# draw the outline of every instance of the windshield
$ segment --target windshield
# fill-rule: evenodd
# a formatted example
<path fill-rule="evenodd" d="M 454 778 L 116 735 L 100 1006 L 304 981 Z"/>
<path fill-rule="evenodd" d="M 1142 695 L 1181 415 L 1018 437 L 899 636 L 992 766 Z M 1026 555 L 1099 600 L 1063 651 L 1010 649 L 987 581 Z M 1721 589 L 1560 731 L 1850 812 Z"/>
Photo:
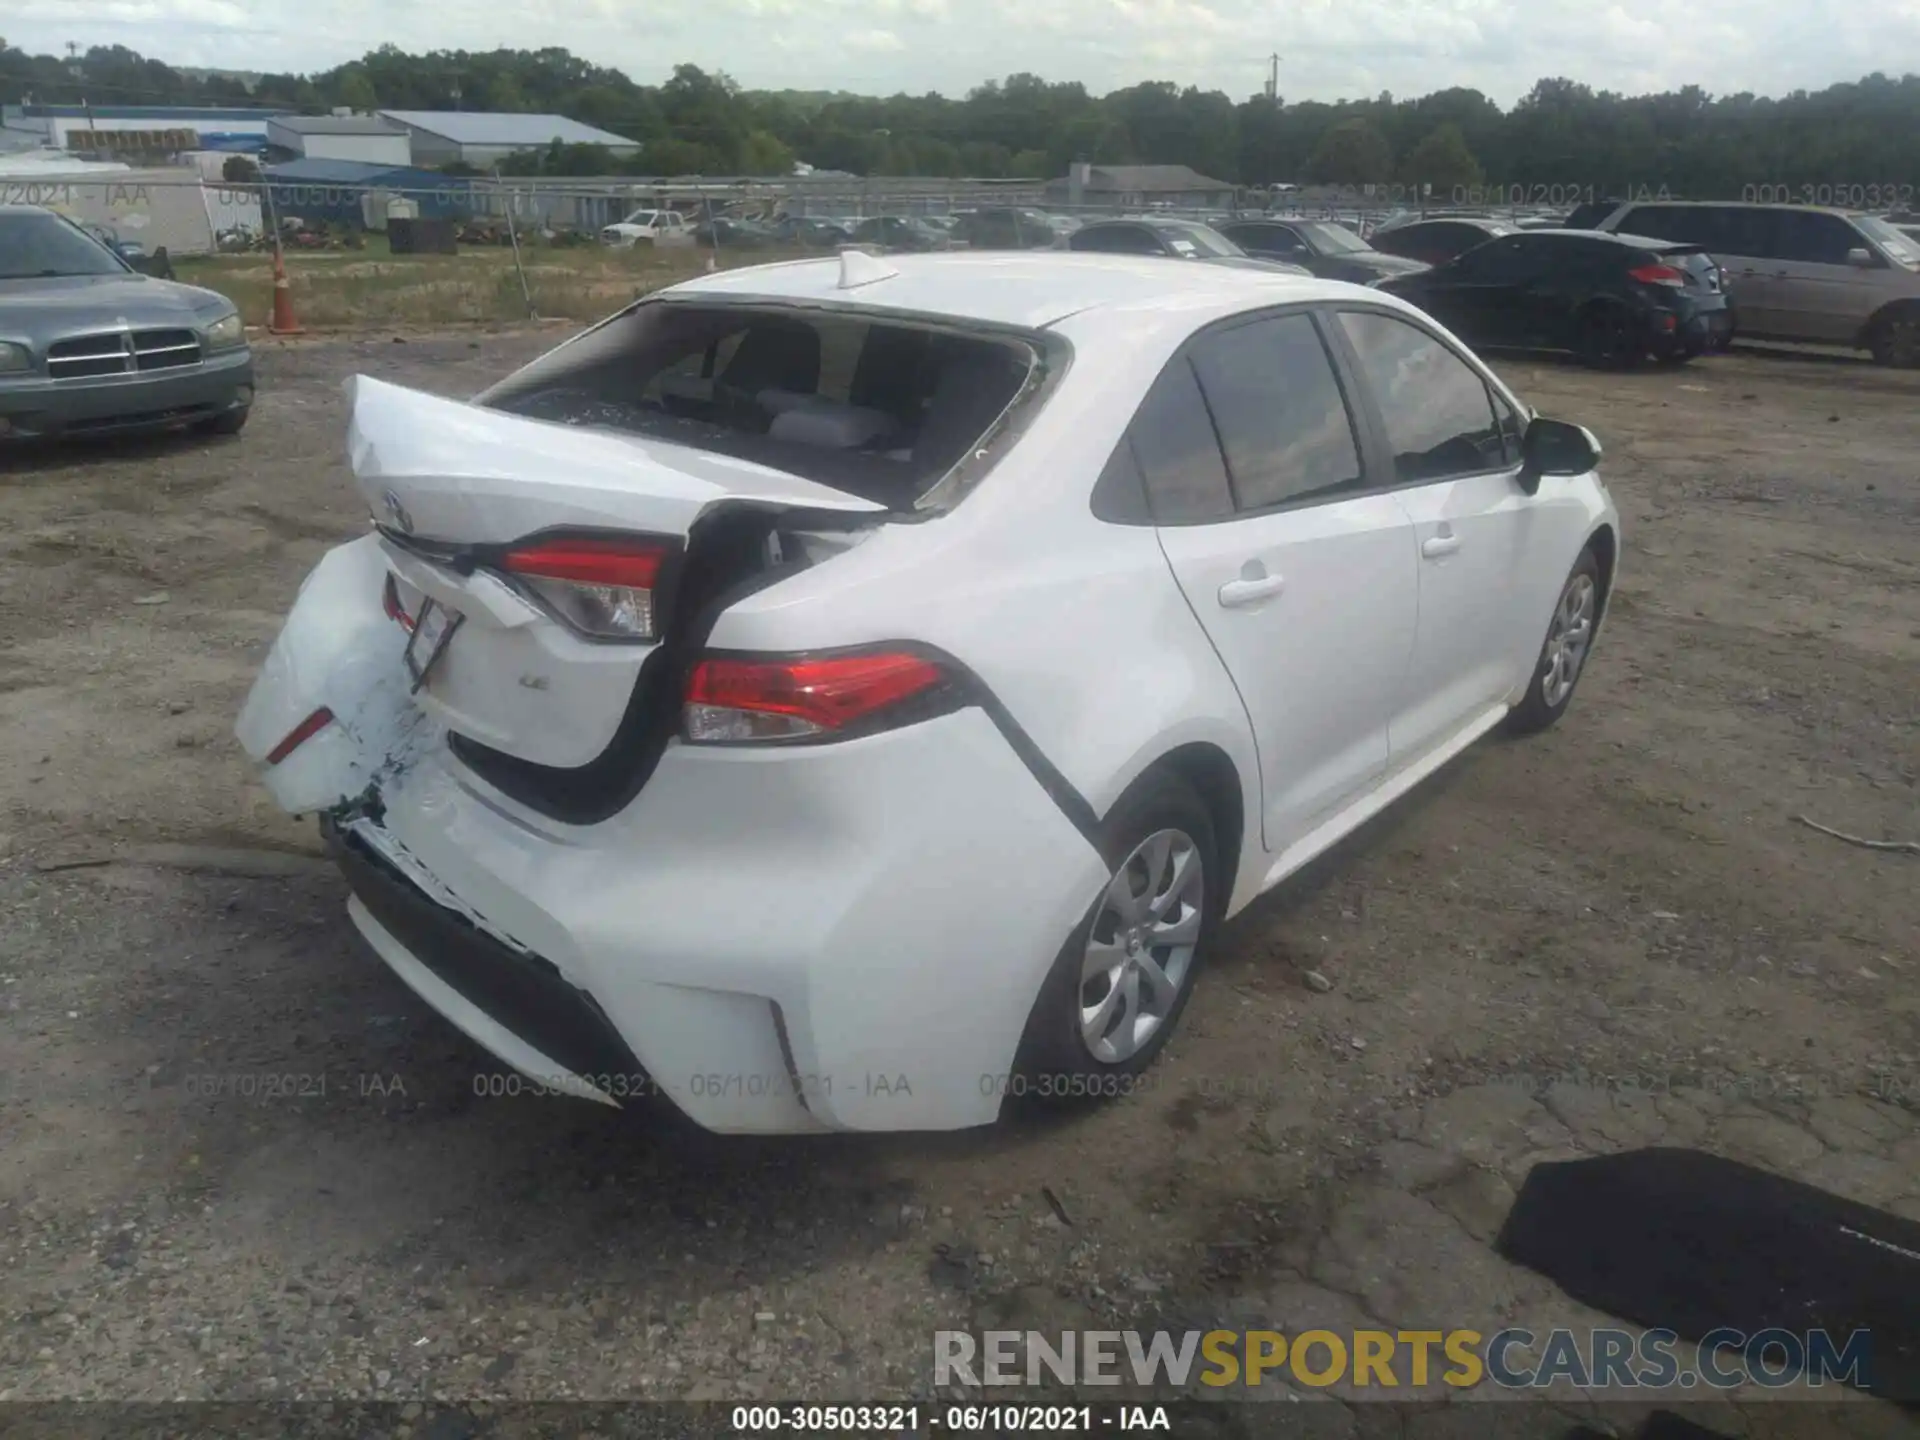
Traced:
<path fill-rule="evenodd" d="M 0 214 L 0 281 L 45 277 L 117 275 L 127 273 L 127 268 L 111 251 L 62 218 L 48 213 L 27 213 Z"/>
<path fill-rule="evenodd" d="M 1862 232 L 1878 243 L 1889 257 L 1908 267 L 1920 266 L 1920 246 L 1897 226 L 1876 217 L 1855 217 L 1854 222 Z"/>
<path fill-rule="evenodd" d="M 1298 229 L 1309 234 L 1322 253 L 1333 254 L 1363 251 L 1369 248 L 1364 241 L 1342 226 L 1330 223 L 1308 222 L 1296 225 Z"/>
<path fill-rule="evenodd" d="M 634 212 L 627 217 L 624 223 L 642 226 L 651 226 L 656 222 L 657 212 L 652 210 L 643 210 Z"/>
<path fill-rule="evenodd" d="M 1161 226 L 1159 234 L 1178 253 L 1185 255 L 1194 252 L 1207 257 L 1244 257 L 1246 252 L 1223 235 L 1206 225 Z"/>

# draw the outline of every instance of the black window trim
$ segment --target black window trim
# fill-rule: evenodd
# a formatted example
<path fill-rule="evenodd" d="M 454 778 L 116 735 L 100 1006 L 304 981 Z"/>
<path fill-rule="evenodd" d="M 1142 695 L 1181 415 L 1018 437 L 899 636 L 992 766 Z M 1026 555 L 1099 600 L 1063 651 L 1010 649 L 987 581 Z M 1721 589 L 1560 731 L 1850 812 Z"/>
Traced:
<path fill-rule="evenodd" d="M 1133 468 L 1139 473 L 1147 517 L 1139 521 L 1117 514 L 1096 514 L 1108 523 L 1149 525 L 1155 528 L 1183 528 L 1237 523 L 1279 513 L 1377 495 L 1400 486 L 1379 483 L 1380 476 L 1393 476 L 1391 453 L 1380 436 L 1373 433 L 1364 412 L 1355 406 L 1356 373 L 1329 332 L 1335 326 L 1327 315 L 1325 302 L 1297 302 L 1242 312 L 1213 321 L 1188 335 L 1155 375 L 1137 404 L 1116 447 L 1132 445 L 1132 426 L 1148 393 L 1175 363 L 1189 366 L 1210 423 L 1233 509 L 1218 517 L 1162 521 L 1152 516 L 1150 480 L 1134 455 Z M 1313 323 L 1345 407 L 1360 464 L 1359 484 L 1316 491 L 1254 508 L 1240 508 L 1225 448 L 1205 388 L 1193 366 L 1192 352 L 1204 339 L 1248 325 L 1305 314 Z M 1111 455 L 1099 474 L 1104 477 L 1112 463 Z"/>
<path fill-rule="evenodd" d="M 1447 340 L 1415 315 L 1388 306 L 1343 300 L 1326 306 L 1325 328 L 1357 380 L 1367 425 L 1386 460 L 1386 472 L 1394 477 L 1392 484 L 1381 488 L 1395 490 L 1412 490 L 1486 477 L 1516 475 L 1522 463 L 1519 457 L 1499 465 L 1442 476 L 1400 480 L 1394 468 L 1392 448 L 1384 413 L 1371 385 L 1364 380 L 1360 360 L 1338 319 L 1341 313 L 1372 314 L 1406 323 L 1458 359 L 1481 380 L 1488 396 L 1490 418 L 1498 428 L 1499 416 L 1494 401 L 1503 401 L 1515 414 L 1518 431 L 1523 435 L 1534 414 L 1472 354 Z"/>
<path fill-rule="evenodd" d="M 1343 312 L 1375 314 L 1406 322 L 1464 362 L 1488 390 L 1490 417 L 1499 422 L 1494 400 L 1505 403 L 1514 413 L 1518 432 L 1523 434 L 1535 413 L 1474 356 L 1440 336 L 1417 315 L 1385 305 L 1345 300 L 1298 302 L 1239 313 L 1211 322 L 1187 336 L 1152 378 L 1133 410 L 1121 435 L 1089 488 L 1089 505 L 1104 523 L 1172 529 L 1231 524 L 1276 514 L 1485 476 L 1517 474 L 1519 458 L 1500 466 L 1443 477 L 1403 481 L 1398 477 L 1383 414 L 1337 317 Z M 1192 372 L 1212 429 L 1234 509 L 1220 517 L 1164 521 L 1153 517 L 1149 478 L 1131 450 L 1133 424 L 1147 395 L 1171 367 L 1180 362 L 1192 367 L 1192 349 L 1206 337 L 1248 324 L 1300 314 L 1311 318 L 1320 337 L 1350 419 L 1361 464 L 1360 484 L 1335 490 L 1321 490 L 1252 509 L 1238 508 L 1230 467 L 1205 388 Z M 1099 487 L 1122 447 L 1129 449 L 1129 471 L 1138 478 L 1138 495 L 1127 498 L 1144 507 L 1138 518 L 1108 504 L 1103 507 Z"/>

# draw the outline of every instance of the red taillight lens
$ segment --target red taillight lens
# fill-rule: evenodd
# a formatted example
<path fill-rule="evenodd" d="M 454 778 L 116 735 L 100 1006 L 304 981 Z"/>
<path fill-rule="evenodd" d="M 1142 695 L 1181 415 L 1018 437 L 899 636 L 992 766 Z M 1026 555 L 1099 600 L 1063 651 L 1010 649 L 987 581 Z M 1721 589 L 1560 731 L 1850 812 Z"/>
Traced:
<path fill-rule="evenodd" d="M 812 659 L 703 659 L 688 678 L 683 731 L 690 742 L 719 743 L 798 739 L 827 735 L 853 727 L 913 697 L 924 695 L 948 682 L 948 673 L 938 664 L 913 653 L 877 651 Z"/>
<path fill-rule="evenodd" d="M 502 559 L 502 568 L 516 575 L 645 590 L 652 589 L 667 553 L 665 547 L 652 543 L 619 539 L 579 538 L 534 543 L 510 549 Z"/>
<path fill-rule="evenodd" d="M 329 708 L 321 707 L 314 711 L 284 737 L 266 757 L 266 764 L 271 766 L 280 764 L 301 745 L 332 723 L 335 717 Z"/>
<path fill-rule="evenodd" d="M 387 616 L 409 632 L 414 629 L 415 623 L 404 607 L 399 597 L 397 582 L 393 574 L 389 572 L 383 585 L 383 608 Z"/>
<path fill-rule="evenodd" d="M 1653 264 L 1633 268 L 1628 273 L 1630 278 L 1642 283 L 1676 287 L 1684 286 L 1686 279 L 1685 273 L 1677 268 L 1662 264 Z"/>
<path fill-rule="evenodd" d="M 550 539 L 513 547 L 502 556 L 498 565 L 575 629 L 597 639 L 646 641 L 656 638 L 654 591 L 671 549 L 658 542 L 620 538 L 579 537 Z"/>

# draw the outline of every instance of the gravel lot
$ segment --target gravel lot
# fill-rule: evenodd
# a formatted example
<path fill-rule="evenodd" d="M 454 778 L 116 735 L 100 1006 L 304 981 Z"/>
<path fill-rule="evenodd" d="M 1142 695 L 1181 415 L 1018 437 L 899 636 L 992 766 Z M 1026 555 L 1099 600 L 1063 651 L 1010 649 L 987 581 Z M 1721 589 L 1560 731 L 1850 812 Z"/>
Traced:
<path fill-rule="evenodd" d="M 277 814 L 230 739 L 231 719 L 301 577 L 324 549 L 365 524 L 344 466 L 342 379 L 357 371 L 468 393 L 558 337 L 524 330 L 265 344 L 254 425 L 237 441 L 166 440 L 0 458 L 0 1399 L 899 1397 L 926 1391 L 935 1327 L 1233 1321 L 1286 1327 L 1603 1323 L 1485 1246 L 1530 1163 L 1664 1140 L 1733 1154 L 1920 1218 L 1920 856 L 1859 849 L 1795 823 L 1800 814 L 1861 837 L 1920 837 L 1920 376 L 1802 355 L 1738 353 L 1673 370 L 1604 377 L 1537 360 L 1502 366 L 1531 402 L 1598 432 L 1625 523 L 1625 558 L 1608 630 L 1568 721 L 1544 738 L 1482 743 L 1424 793 L 1233 923 L 1150 1093 L 1090 1114 L 946 1137 L 720 1142 L 574 1102 L 477 1096 L 494 1068 L 384 970 L 353 934 L 310 830 Z M 1733 1434 L 1910 1433 L 1911 1421 L 1869 1402 L 1834 1417 L 1737 1394 L 1715 1421 Z M 1408 1420 L 1448 1433 L 1449 1407 Z"/>

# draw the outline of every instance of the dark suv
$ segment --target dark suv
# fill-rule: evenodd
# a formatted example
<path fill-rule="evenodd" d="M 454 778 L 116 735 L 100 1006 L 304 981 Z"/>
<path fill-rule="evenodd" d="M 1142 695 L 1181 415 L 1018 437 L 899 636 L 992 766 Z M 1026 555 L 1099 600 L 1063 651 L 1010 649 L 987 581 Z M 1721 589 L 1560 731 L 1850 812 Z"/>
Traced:
<path fill-rule="evenodd" d="M 1318 277 L 1368 285 L 1384 277 L 1414 273 L 1425 267 L 1421 261 L 1379 252 L 1347 228 L 1329 221 L 1258 218 L 1221 221 L 1216 228 L 1250 255 L 1300 265 Z"/>
<path fill-rule="evenodd" d="M 1742 336 L 1867 348 L 1882 365 L 1920 366 L 1920 243 L 1883 218 L 1832 209 L 1754 204 L 1661 202 L 1621 204 L 1594 223 L 1597 230 L 1651 236 L 1689 244 L 1714 255 L 1725 271 L 1739 308 Z"/>

